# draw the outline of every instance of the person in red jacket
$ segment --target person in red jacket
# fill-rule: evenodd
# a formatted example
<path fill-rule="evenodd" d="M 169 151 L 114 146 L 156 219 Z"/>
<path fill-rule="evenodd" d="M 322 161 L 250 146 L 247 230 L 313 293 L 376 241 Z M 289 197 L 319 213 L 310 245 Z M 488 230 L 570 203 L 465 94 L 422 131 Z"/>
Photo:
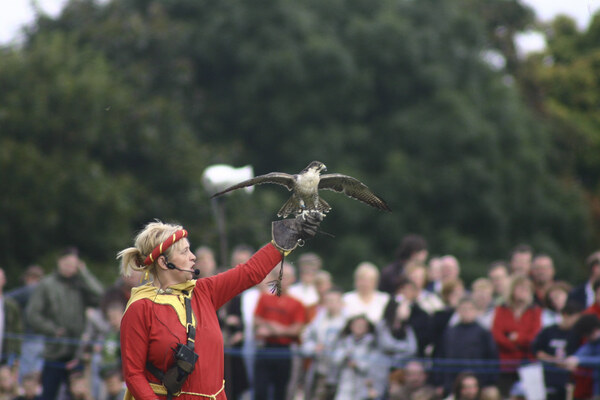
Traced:
<path fill-rule="evenodd" d="M 289 287 L 295 280 L 296 270 L 291 264 L 285 263 L 281 283 L 281 296 L 276 296 L 270 293 L 262 293 L 258 300 L 254 316 L 254 329 L 256 340 L 263 344 L 256 354 L 254 388 L 254 395 L 256 399 L 269 399 L 269 392 L 272 388 L 274 399 L 285 399 L 292 372 L 292 356 L 293 344 L 299 343 L 299 337 L 306 322 L 306 311 L 304 305 L 297 299 L 289 295 Z M 295 392 L 295 387 L 290 390 Z"/>
<path fill-rule="evenodd" d="M 223 305 L 242 291 L 259 283 L 282 260 L 282 254 L 287 254 L 297 246 L 298 240 L 313 237 L 322 217 L 316 214 L 310 214 L 305 218 L 280 220 L 273 223 L 273 240 L 258 251 L 245 263 L 215 276 L 194 280 L 195 257 L 191 250 L 186 231 L 181 226 L 157 221 L 148 224 L 136 237 L 134 246 L 121 251 L 118 255 L 122 261 L 122 271 L 126 274 L 133 270 L 140 270 L 153 278 L 149 283 L 134 288 L 122 320 L 120 333 L 123 373 L 127 388 L 125 399 L 148 400 L 161 399 L 198 400 L 208 398 L 215 400 L 226 399 L 224 388 L 224 356 L 223 339 L 216 312 Z"/>
<path fill-rule="evenodd" d="M 541 327 L 541 309 L 533 304 L 533 284 L 527 277 L 519 275 L 514 277 L 510 285 L 509 294 L 506 304 L 496 307 L 492 328 L 492 334 L 497 344 L 502 372 L 499 387 L 503 393 L 507 393 L 511 386 L 517 379 L 516 369 L 522 361 L 535 359 L 532 353 L 531 345 Z"/>

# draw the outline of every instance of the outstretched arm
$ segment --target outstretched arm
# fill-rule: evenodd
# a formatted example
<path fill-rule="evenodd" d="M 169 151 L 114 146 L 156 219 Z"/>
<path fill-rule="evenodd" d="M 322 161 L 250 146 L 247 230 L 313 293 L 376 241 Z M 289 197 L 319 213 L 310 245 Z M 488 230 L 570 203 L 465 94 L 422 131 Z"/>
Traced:
<path fill-rule="evenodd" d="M 283 254 L 287 255 L 298 245 L 298 241 L 314 237 L 323 216 L 319 213 L 298 216 L 294 219 L 286 219 L 272 222 L 272 242 L 255 253 L 247 263 L 241 264 L 230 270 L 210 278 L 198 280 L 197 285 L 207 285 L 210 292 L 216 310 L 239 293 L 261 282 L 267 275 L 282 259 Z"/>
<path fill-rule="evenodd" d="M 281 262 L 282 256 L 280 252 L 271 244 L 267 244 L 258 251 L 245 263 L 212 277 L 198 280 L 196 285 L 205 285 L 209 288 L 215 309 L 219 308 L 241 292 L 263 281 L 270 271 Z"/>

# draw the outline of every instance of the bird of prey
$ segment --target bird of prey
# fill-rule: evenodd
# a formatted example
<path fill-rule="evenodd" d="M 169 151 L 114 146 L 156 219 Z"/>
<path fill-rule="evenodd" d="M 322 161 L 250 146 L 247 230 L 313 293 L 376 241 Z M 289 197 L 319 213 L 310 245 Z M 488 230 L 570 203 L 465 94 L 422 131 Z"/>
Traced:
<path fill-rule="evenodd" d="M 331 210 L 329 204 L 319 197 L 319 189 L 330 190 L 341 193 L 381 210 L 392 211 L 385 201 L 376 195 L 365 185 L 357 179 L 350 176 L 339 174 L 327 174 L 321 175 L 321 171 L 326 171 L 326 167 L 322 162 L 314 161 L 299 173 L 294 175 L 280 172 L 274 172 L 252 178 L 239 183 L 211 196 L 216 197 L 234 190 L 254 185 L 269 183 L 278 184 L 286 187 L 292 194 L 289 200 L 282 206 L 277 215 L 284 218 L 291 214 L 299 215 L 312 211 L 317 211 L 324 214 Z"/>

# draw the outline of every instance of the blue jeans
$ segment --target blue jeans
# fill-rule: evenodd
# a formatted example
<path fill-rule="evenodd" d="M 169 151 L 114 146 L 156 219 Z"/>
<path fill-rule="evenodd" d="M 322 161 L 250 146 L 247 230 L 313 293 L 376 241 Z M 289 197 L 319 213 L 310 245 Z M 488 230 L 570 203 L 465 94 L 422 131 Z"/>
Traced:
<path fill-rule="evenodd" d="M 21 347 L 21 354 L 19 368 L 19 375 L 21 378 L 26 375 L 32 373 L 37 373 L 42 370 L 44 361 L 42 356 L 44 348 L 44 337 L 40 336 L 28 335 L 23 341 Z"/>

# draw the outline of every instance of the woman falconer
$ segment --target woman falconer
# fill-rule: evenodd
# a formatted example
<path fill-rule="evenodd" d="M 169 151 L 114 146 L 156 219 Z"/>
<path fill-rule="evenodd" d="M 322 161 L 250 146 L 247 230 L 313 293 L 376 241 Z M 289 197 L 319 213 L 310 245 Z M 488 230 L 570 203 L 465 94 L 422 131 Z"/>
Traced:
<path fill-rule="evenodd" d="M 150 223 L 136 236 L 134 246 L 118 252 L 124 275 L 140 270 L 153 276 L 149 283 L 134 288 L 122 320 L 120 331 L 124 380 L 128 389 L 125 398 L 138 400 L 159 399 L 198 400 L 207 398 L 217 400 L 226 399 L 224 388 L 224 357 L 223 340 L 216 313 L 218 309 L 239 293 L 261 282 L 274 267 L 302 241 L 315 235 L 322 218 L 318 213 L 312 213 L 307 216 L 272 222 L 272 241 L 254 254 L 247 262 L 220 274 L 207 278 L 193 279 L 195 257 L 191 250 L 186 231 L 181 226 L 159 222 Z"/>

